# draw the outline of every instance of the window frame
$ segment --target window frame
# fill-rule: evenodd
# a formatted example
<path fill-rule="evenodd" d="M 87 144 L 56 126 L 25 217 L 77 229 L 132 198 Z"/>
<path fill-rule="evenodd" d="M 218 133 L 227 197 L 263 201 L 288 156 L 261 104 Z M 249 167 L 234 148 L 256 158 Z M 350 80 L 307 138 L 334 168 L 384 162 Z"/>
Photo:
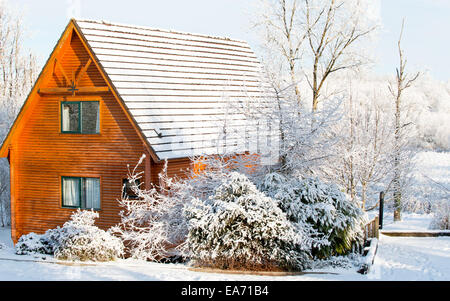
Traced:
<path fill-rule="evenodd" d="M 61 190 L 61 208 L 70 209 L 92 210 L 97 211 L 101 211 L 102 203 L 102 192 L 101 187 L 102 187 L 101 183 L 102 183 L 101 177 L 89 176 L 61 176 L 61 186 L 60 184 Z M 84 208 L 82 202 L 83 204 L 82 195 L 83 195 L 82 188 L 82 179 L 86 179 L 87 178 L 98 179 L 99 181 L 99 193 L 99 201 L 100 205 L 99 208 L 87 208 L 85 205 Z M 80 198 L 79 202 L 79 206 L 69 206 L 64 204 L 64 179 L 78 179 L 79 181 L 78 186 L 78 190 Z M 86 200 L 83 201 L 86 202 Z"/>
<path fill-rule="evenodd" d="M 101 133 L 101 104 L 100 100 L 94 99 L 96 100 L 69 100 L 63 99 L 65 100 L 60 101 L 60 133 L 63 134 L 71 134 L 92 135 L 100 135 Z M 83 119 L 82 109 L 83 109 L 82 103 L 86 103 L 84 102 L 97 102 L 98 104 L 98 109 L 99 119 L 98 117 L 99 126 L 98 124 L 99 131 L 95 133 L 84 133 L 82 129 Z M 64 104 L 77 104 L 78 106 L 78 131 L 64 131 L 63 128 L 63 108 Z"/>

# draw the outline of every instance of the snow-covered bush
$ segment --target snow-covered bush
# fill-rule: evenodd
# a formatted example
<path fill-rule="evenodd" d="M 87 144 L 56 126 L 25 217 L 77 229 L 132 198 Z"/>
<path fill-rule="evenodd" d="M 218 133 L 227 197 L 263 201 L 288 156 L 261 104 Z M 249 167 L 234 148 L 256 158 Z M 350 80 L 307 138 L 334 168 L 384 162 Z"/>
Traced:
<path fill-rule="evenodd" d="M 445 230 L 450 230 L 450 201 L 443 200 L 445 201 L 438 202 L 435 205 L 433 209 L 433 218 L 430 225 L 430 229 Z"/>
<path fill-rule="evenodd" d="M 362 210 L 349 200 L 344 193 L 342 193 L 336 185 L 323 182 L 317 178 L 307 178 L 305 179 L 289 178 L 277 173 L 272 173 L 267 175 L 261 184 L 260 189 L 272 198 L 279 200 L 279 205 L 282 210 L 295 227 L 297 232 L 302 232 L 306 242 L 311 249 L 313 255 L 318 258 L 325 258 L 334 255 L 341 255 L 349 253 L 354 246 L 360 246 L 363 242 L 363 225 L 367 222 L 365 214 Z"/>
<path fill-rule="evenodd" d="M 44 254 L 53 254 L 53 246 L 46 243 L 47 239 L 43 238 L 47 235 L 40 235 L 32 232 L 28 234 L 21 236 L 15 246 L 15 250 L 16 254 L 21 255 L 25 255 L 37 253 Z"/>
<path fill-rule="evenodd" d="M 54 253 L 55 257 L 59 259 L 76 260 L 108 261 L 113 260 L 123 255 L 123 244 L 121 240 L 110 233 L 99 228 L 94 225 L 95 219 L 100 216 L 97 212 L 86 210 L 79 210 L 73 213 L 70 220 L 65 223 L 59 231 L 54 233 L 58 236 L 58 245 Z"/>
<path fill-rule="evenodd" d="M 42 254 L 53 255 L 60 244 L 59 240 L 60 236 L 61 228 L 57 226 L 57 228 L 48 230 L 43 234 L 40 235 L 33 232 L 21 236 L 18 241 L 15 247 L 16 254 L 21 255 L 35 254 L 37 253 Z"/>
<path fill-rule="evenodd" d="M 37 253 L 54 255 L 57 259 L 76 260 L 80 260 L 107 261 L 112 260 L 123 255 L 123 245 L 120 239 L 101 229 L 94 225 L 95 219 L 99 217 L 97 212 L 85 210 L 77 210 L 63 226 L 47 230 L 44 234 L 40 235 L 33 233 L 21 236 L 15 247 L 16 253 L 20 255 Z"/>
<path fill-rule="evenodd" d="M 246 176 L 233 171 L 224 182 L 216 189 L 215 194 L 206 201 L 196 199 L 186 208 L 185 213 L 189 221 L 189 232 L 187 241 L 189 256 L 197 266 L 227 269 L 268 270 L 296 270 L 304 268 L 308 261 L 307 253 L 303 250 L 302 239 L 280 209 L 276 201 L 260 192 Z"/>

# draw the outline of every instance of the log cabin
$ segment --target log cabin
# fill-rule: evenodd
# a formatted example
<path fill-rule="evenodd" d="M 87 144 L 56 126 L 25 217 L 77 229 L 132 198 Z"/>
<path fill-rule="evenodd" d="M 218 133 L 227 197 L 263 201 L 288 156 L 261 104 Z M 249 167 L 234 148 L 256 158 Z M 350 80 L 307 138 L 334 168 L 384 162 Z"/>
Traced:
<path fill-rule="evenodd" d="M 32 232 L 39 233 L 63 224 L 77 208 L 98 210 L 100 216 L 96 224 L 105 229 L 120 222 L 118 202 L 128 173 L 128 166 L 134 166 L 143 154 L 147 155 L 141 167 L 146 188 L 158 180 L 158 175 L 167 159 L 169 176 L 179 175 L 192 166 L 192 157 L 222 153 L 258 152 L 259 147 L 249 142 L 249 137 L 256 137 L 256 142 L 278 134 L 241 110 L 250 108 L 249 104 L 258 108 L 269 108 L 263 100 L 267 94 L 261 75 L 261 66 L 247 42 L 233 39 L 97 21 L 72 19 L 65 28 L 22 107 L 0 149 L 0 157 L 7 157 L 10 165 L 11 205 L 11 235 L 15 244 L 22 235 Z"/>

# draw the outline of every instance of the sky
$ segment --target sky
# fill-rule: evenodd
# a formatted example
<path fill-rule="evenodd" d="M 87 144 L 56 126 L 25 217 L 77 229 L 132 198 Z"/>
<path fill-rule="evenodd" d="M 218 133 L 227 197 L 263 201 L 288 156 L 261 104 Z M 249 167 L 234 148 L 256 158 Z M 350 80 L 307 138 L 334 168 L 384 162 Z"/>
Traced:
<path fill-rule="evenodd" d="M 248 41 L 250 45 L 257 53 L 261 43 L 251 25 L 258 8 L 258 0 L 129 0 L 6 0 L 22 14 L 23 21 L 28 31 L 24 46 L 34 51 L 43 63 L 45 62 L 68 22 L 71 16 L 135 25 L 228 37 Z M 450 46 L 450 37 L 448 33 L 450 26 L 450 0 L 379 0 L 382 25 L 374 51 L 377 60 L 374 69 L 379 74 L 393 74 L 398 63 L 397 42 L 403 17 L 405 20 L 405 28 L 402 41 L 402 46 L 406 55 L 410 72 L 417 71 L 426 71 L 434 78 L 444 81 L 450 80 L 450 61 L 448 57 Z"/>

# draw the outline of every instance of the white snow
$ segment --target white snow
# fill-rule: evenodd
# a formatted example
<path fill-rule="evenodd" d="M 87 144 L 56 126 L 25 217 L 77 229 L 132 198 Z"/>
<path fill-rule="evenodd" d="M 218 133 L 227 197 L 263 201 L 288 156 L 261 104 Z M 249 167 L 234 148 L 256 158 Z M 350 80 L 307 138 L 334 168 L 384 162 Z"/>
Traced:
<path fill-rule="evenodd" d="M 445 281 L 450 281 L 450 237 L 390 237 L 381 235 L 375 261 L 368 275 L 368 279 L 388 281 L 397 280 L 407 281 L 411 280 L 416 281 L 432 281 L 436 280 Z"/>
<path fill-rule="evenodd" d="M 382 230 L 389 231 L 430 231 L 429 226 L 434 215 L 430 214 L 402 213 L 402 220 L 398 222 L 393 222 L 393 213 L 385 213 L 384 217 L 383 228 Z"/>
<path fill-rule="evenodd" d="M 450 237 L 421 238 L 411 237 L 389 237 L 381 234 L 378 249 L 373 266 L 367 275 L 357 274 L 356 269 L 328 268 L 309 270 L 303 275 L 279 276 L 266 276 L 233 274 L 211 273 L 190 271 L 188 266 L 181 264 L 161 264 L 128 259 L 104 263 L 77 263 L 55 260 L 48 256 L 46 260 L 28 255 L 15 255 L 10 237 L 10 230 L 6 228 L 0 228 L 0 242 L 7 247 L 0 250 L 0 280 L 95 280 L 164 280 L 195 281 L 199 280 L 208 281 L 306 281 L 336 280 L 345 281 L 387 280 L 392 281 L 415 280 L 435 280 L 450 281 Z"/>

